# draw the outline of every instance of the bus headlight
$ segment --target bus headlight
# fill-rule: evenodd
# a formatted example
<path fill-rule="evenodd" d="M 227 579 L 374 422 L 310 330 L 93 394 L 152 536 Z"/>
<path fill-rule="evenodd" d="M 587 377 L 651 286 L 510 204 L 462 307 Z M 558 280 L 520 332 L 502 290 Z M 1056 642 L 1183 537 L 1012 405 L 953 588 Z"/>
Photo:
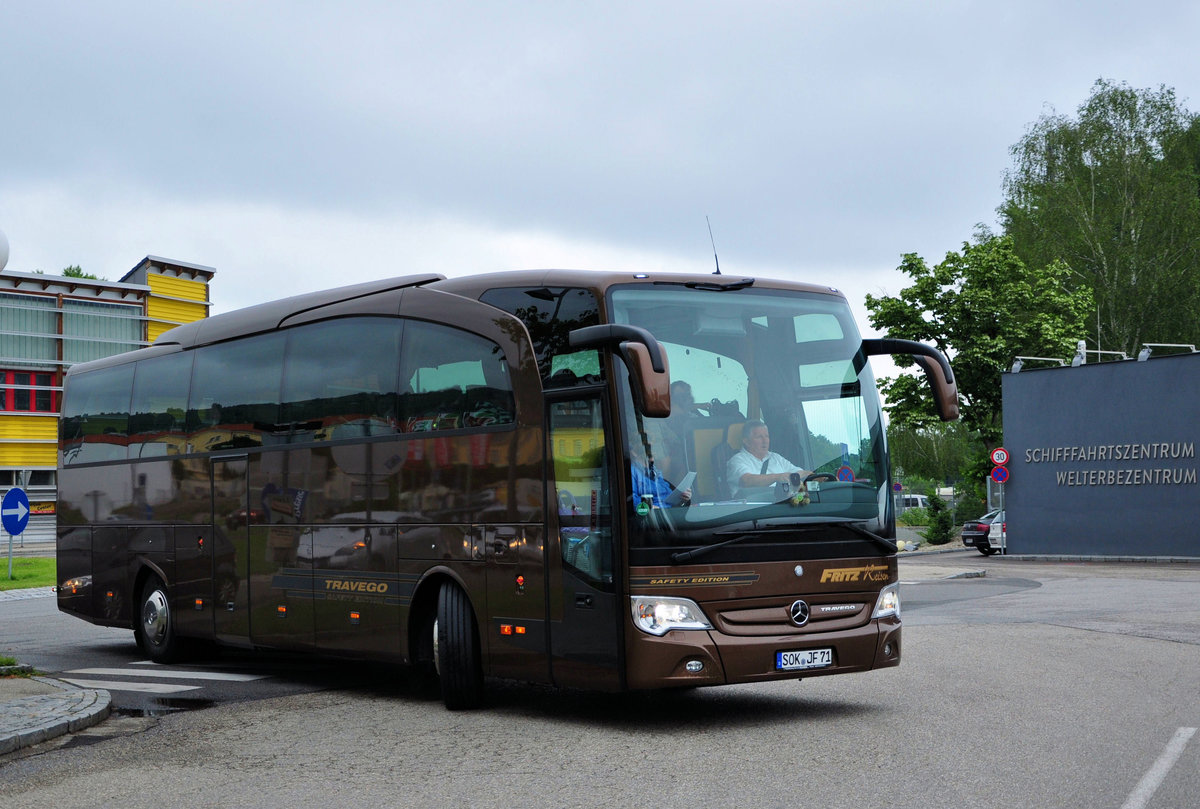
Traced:
<path fill-rule="evenodd" d="M 698 605 L 690 599 L 658 596 L 631 596 L 631 609 L 634 622 L 637 627 L 648 634 L 661 636 L 672 630 L 681 629 L 708 630 L 713 627 Z"/>
<path fill-rule="evenodd" d="M 872 618 L 878 618 L 894 616 L 899 619 L 901 610 L 899 590 L 899 583 L 889 585 L 881 590 L 873 613 Z"/>

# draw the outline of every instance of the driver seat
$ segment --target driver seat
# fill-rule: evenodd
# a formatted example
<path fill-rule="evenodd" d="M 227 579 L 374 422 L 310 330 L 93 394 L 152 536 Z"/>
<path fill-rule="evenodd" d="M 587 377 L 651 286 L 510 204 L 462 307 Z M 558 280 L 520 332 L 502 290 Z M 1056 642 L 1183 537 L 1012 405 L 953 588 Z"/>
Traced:
<path fill-rule="evenodd" d="M 713 473 L 716 483 L 717 499 L 722 500 L 728 500 L 733 498 L 733 487 L 727 479 L 727 465 L 730 458 L 740 450 L 742 446 L 743 423 L 729 424 L 725 431 L 724 440 L 717 443 L 713 448 L 710 455 Z"/>

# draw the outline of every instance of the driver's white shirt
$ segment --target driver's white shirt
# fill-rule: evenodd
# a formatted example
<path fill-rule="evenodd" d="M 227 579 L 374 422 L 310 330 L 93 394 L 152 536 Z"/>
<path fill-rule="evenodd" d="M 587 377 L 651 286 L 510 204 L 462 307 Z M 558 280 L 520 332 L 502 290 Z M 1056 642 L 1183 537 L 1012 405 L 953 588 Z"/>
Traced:
<path fill-rule="evenodd" d="M 744 448 L 732 456 L 727 463 L 727 480 L 735 498 L 748 497 L 755 494 L 766 495 L 771 487 L 755 487 L 743 488 L 740 483 L 742 476 L 746 474 L 771 474 L 797 472 L 802 470 L 781 455 L 770 451 L 765 459 L 760 459 Z M 767 463 L 765 472 L 763 468 L 763 460 Z"/>

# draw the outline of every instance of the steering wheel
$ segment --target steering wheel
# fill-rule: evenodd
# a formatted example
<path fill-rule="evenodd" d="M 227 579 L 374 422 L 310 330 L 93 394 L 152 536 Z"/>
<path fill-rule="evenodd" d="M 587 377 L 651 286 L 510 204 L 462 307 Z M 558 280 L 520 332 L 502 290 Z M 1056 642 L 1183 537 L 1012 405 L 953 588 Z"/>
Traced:
<path fill-rule="evenodd" d="M 804 482 L 817 481 L 836 482 L 838 479 L 834 474 L 825 472 L 813 472 L 804 478 Z"/>

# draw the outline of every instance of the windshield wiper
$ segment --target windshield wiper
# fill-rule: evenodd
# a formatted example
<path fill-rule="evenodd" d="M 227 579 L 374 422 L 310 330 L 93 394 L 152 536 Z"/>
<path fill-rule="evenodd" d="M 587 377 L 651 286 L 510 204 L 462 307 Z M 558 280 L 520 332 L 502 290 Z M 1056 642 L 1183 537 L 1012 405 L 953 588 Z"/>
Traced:
<path fill-rule="evenodd" d="M 807 525 L 799 526 L 793 526 L 768 527 L 770 526 L 756 527 L 748 531 L 714 532 L 714 536 L 722 536 L 732 533 L 737 535 L 729 539 L 699 547 L 692 550 L 672 554 L 671 560 L 676 563 L 684 562 L 725 546 L 737 543 L 743 540 L 767 534 L 778 533 L 793 533 L 799 531 L 810 530 Z"/>
<path fill-rule="evenodd" d="M 685 562 L 719 548 L 734 544 L 748 538 L 755 536 L 760 532 L 743 533 L 733 538 L 705 546 L 701 546 L 689 551 L 673 553 L 670 558 L 673 562 L 678 563 Z"/>
<path fill-rule="evenodd" d="M 837 523 L 849 530 L 871 540 L 890 553 L 895 553 L 899 550 L 897 546 L 893 541 L 869 531 L 854 523 Z"/>
<path fill-rule="evenodd" d="M 898 549 L 894 542 L 867 530 L 856 524 L 848 521 L 830 521 L 809 524 L 756 528 L 750 531 L 738 531 L 734 537 L 687 551 L 673 553 L 670 558 L 675 563 L 682 563 L 706 554 L 711 551 L 740 542 L 746 539 L 766 534 L 781 533 L 793 533 L 803 531 L 811 531 L 819 527 L 835 526 L 843 528 L 870 540 L 889 553 L 896 553 Z"/>

